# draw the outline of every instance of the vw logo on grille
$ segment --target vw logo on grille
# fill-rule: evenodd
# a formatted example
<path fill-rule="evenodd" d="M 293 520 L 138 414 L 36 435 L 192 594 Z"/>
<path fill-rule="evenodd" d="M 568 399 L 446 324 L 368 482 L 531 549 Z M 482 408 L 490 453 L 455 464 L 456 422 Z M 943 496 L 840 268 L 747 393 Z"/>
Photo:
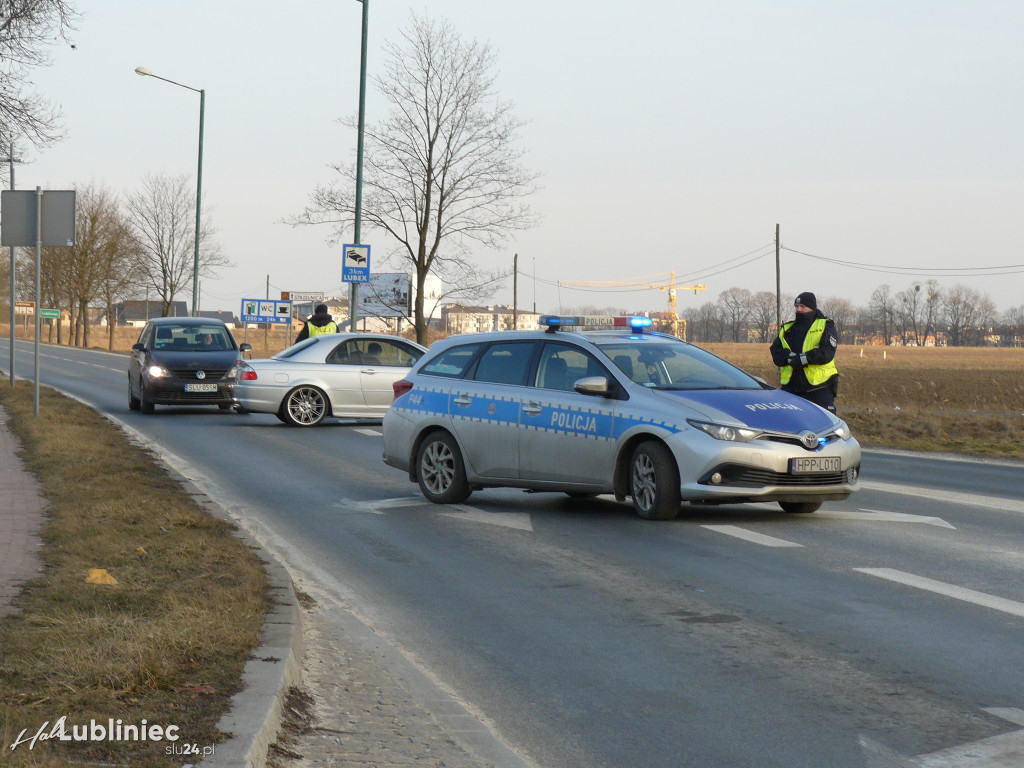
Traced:
<path fill-rule="evenodd" d="M 200 370 L 196 372 L 196 378 L 202 380 L 200 379 L 205 379 L 206 375 L 205 371 Z"/>
<path fill-rule="evenodd" d="M 815 449 L 818 445 L 818 439 L 816 434 L 810 431 L 806 431 L 800 435 L 800 440 L 807 449 Z"/>

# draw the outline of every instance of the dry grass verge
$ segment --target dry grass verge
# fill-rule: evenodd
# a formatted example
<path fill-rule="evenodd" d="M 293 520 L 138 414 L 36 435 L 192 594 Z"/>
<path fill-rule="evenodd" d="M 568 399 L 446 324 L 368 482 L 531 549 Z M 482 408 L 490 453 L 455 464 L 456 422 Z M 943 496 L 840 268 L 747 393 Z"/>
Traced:
<path fill-rule="evenodd" d="M 9 749 L 25 728 L 29 739 L 43 724 L 67 716 L 67 726 L 114 723 L 177 725 L 181 744 L 214 745 L 225 736 L 215 729 L 231 695 L 239 690 L 242 668 L 257 642 L 268 597 L 262 564 L 248 546 L 233 536 L 230 525 L 208 514 L 147 451 L 130 443 L 121 431 L 89 408 L 48 389 L 41 389 L 40 419 L 33 418 L 33 384 L 19 381 L 17 387 L 0 386 L 0 403 L 8 415 L 8 427 L 22 445 L 21 457 L 38 481 L 48 504 L 43 547 L 44 574 L 29 583 L 16 604 L 20 611 L 0 621 L 0 766 L 115 765 L 168 766 L 197 761 L 194 756 L 167 755 L 168 742 L 38 741 L 30 751 L 28 743 Z M 90 568 L 105 568 L 118 582 L 110 585 L 87 584 Z"/>

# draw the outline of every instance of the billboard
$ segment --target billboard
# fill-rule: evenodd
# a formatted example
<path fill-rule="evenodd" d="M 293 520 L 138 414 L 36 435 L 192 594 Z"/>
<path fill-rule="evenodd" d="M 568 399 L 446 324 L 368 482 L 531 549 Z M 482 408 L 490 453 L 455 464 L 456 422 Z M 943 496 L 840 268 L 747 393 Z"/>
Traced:
<path fill-rule="evenodd" d="M 411 276 L 404 273 L 371 273 L 368 282 L 361 286 L 359 293 L 359 315 L 386 318 L 410 316 L 411 280 Z"/>

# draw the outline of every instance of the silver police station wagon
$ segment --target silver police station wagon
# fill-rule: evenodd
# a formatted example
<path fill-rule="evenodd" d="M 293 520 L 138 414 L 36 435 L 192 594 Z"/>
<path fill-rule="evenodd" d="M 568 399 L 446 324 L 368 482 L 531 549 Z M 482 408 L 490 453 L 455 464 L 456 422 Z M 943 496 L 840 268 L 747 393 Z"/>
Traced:
<path fill-rule="evenodd" d="M 612 493 L 619 502 L 630 496 L 639 516 L 666 521 L 677 516 L 682 502 L 707 504 L 777 501 L 786 512 L 811 513 L 825 501 L 844 499 L 856 490 L 862 450 L 842 420 L 806 400 L 774 388 L 711 353 L 672 336 L 644 331 L 650 318 L 542 316 L 543 330 L 459 335 L 440 341 L 394 386 L 395 400 L 383 419 L 385 463 L 407 472 L 432 503 L 460 503 L 478 488 L 507 487 L 563 492 L 577 498 Z"/>

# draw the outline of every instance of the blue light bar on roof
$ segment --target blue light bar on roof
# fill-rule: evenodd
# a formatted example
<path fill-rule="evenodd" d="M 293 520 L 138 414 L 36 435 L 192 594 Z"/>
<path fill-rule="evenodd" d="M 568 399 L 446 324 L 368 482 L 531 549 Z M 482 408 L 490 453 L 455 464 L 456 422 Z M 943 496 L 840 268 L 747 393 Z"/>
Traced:
<path fill-rule="evenodd" d="M 575 327 L 595 329 L 602 328 L 624 328 L 628 327 L 641 332 L 643 328 L 650 327 L 653 322 L 651 318 L 639 316 L 628 317 L 543 315 L 539 319 L 539 324 L 551 332 L 555 331 L 561 328 Z"/>

